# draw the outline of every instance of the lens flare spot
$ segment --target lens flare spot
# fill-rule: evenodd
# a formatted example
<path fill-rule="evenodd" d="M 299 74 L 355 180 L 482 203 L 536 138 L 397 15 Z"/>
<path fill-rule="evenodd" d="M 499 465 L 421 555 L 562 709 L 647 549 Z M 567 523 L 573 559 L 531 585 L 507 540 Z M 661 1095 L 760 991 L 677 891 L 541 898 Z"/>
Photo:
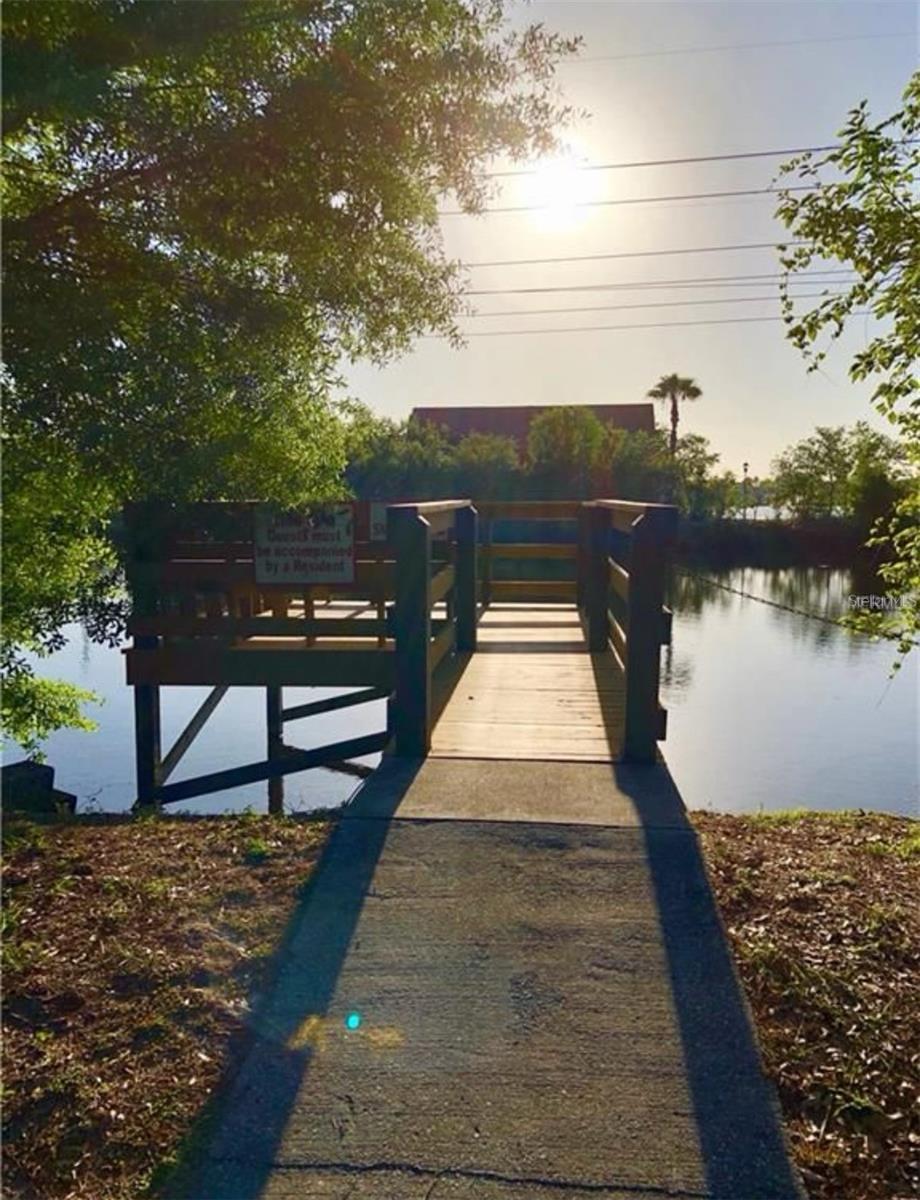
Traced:
<path fill-rule="evenodd" d="M 317 1015 L 309 1015 L 301 1023 L 287 1041 L 287 1048 L 293 1050 L 298 1050 L 310 1047 L 319 1052 L 325 1048 L 326 1033 L 322 1016 Z"/>
<path fill-rule="evenodd" d="M 380 1052 L 397 1050 L 405 1043 L 405 1037 L 401 1030 L 393 1027 L 367 1029 L 366 1036 L 373 1051 Z"/>

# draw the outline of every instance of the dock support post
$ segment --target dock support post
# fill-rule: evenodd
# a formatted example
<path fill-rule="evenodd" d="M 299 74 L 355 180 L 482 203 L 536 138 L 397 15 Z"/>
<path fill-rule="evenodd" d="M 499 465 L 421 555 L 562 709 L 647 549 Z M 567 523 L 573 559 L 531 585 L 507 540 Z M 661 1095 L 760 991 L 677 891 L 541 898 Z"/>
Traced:
<path fill-rule="evenodd" d="M 283 698 L 282 687 L 266 687 L 267 759 L 271 761 L 281 757 L 283 750 Z M 282 815 L 284 810 L 284 781 L 281 775 L 268 778 L 268 812 L 273 815 Z"/>
<path fill-rule="evenodd" d="M 456 533 L 457 551 L 455 585 L 456 645 L 458 652 L 475 652 L 477 645 L 477 564 L 478 514 L 473 506 L 458 510 L 456 517 Z"/>
<path fill-rule="evenodd" d="M 431 724 L 431 685 L 429 667 L 429 654 L 431 634 L 431 531 L 429 523 L 412 508 L 390 508 L 388 512 L 388 541 L 394 547 L 396 566 L 394 623 L 395 645 L 395 688 L 392 712 L 396 755 L 403 757 L 426 757 L 430 748 Z"/>
<path fill-rule="evenodd" d="M 160 689 L 155 683 L 134 686 L 136 789 L 135 807 L 149 809 L 160 805 L 156 793 L 165 779 L 162 759 Z M 127 573 L 134 615 L 143 616 L 154 615 L 157 610 L 157 599 L 150 572 L 150 564 L 156 561 L 160 536 L 155 510 L 149 505 L 129 505 L 124 512 L 129 551 Z M 133 648 L 140 650 L 156 650 L 160 644 L 158 636 L 143 636 L 133 637 Z"/>
<path fill-rule="evenodd" d="M 136 780 L 137 786 L 137 807 L 150 808 L 157 804 L 156 793 L 162 781 L 161 742 L 160 689 L 154 685 L 136 685 L 134 691 Z M 158 640 L 154 638 L 134 638 L 135 648 L 155 648 Z"/>
<path fill-rule="evenodd" d="M 586 578 L 588 558 L 587 535 L 588 514 L 590 510 L 583 503 L 578 507 L 576 530 L 576 606 L 584 618 L 586 603 Z"/>
<path fill-rule="evenodd" d="M 483 608 L 488 607 L 491 602 L 493 563 L 493 518 L 489 516 L 481 523 L 483 552 L 481 567 L 481 584 L 480 601 Z"/>
<path fill-rule="evenodd" d="M 608 644 L 608 616 L 607 612 L 609 536 L 610 520 L 608 511 L 601 506 L 585 508 L 585 526 L 586 544 L 584 556 L 583 589 L 588 648 L 592 652 L 606 651 Z"/>
<path fill-rule="evenodd" d="M 626 700 L 624 754 L 628 761 L 653 764 L 657 757 L 657 741 L 662 735 L 659 699 L 660 649 L 662 638 L 662 615 L 666 577 L 666 549 L 673 535 L 673 528 L 676 523 L 676 509 L 658 514 L 647 512 L 634 522 L 632 529 L 629 569 L 629 591 L 626 675 Z"/>

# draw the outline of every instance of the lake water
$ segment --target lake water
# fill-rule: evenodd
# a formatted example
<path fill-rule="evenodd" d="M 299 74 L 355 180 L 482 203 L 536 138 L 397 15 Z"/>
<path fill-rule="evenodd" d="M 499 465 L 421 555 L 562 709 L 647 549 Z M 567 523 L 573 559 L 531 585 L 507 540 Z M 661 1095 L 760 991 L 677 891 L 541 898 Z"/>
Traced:
<path fill-rule="evenodd" d="M 892 679 L 895 644 L 852 634 L 842 628 L 737 595 L 729 588 L 820 616 L 836 617 L 847 611 L 847 597 L 867 590 L 848 571 L 819 568 L 747 569 L 679 574 L 674 581 L 671 598 L 675 613 L 672 643 L 662 655 L 663 701 L 670 713 L 664 754 L 688 807 L 738 813 L 798 807 L 827 810 L 858 807 L 920 817 L 920 653 L 909 655 Z"/>
<path fill-rule="evenodd" d="M 889 677 L 895 647 L 735 594 L 730 588 L 819 615 L 834 616 L 846 610 L 846 596 L 859 590 L 848 571 L 798 568 L 790 570 L 743 569 L 679 574 L 674 581 L 672 603 L 675 612 L 672 643 L 662 654 L 663 701 L 670 713 L 664 754 L 688 807 L 730 812 L 752 812 L 793 807 L 832 809 L 857 807 L 920 816 L 920 653 L 911 654 L 893 679 Z M 103 699 L 95 735 L 64 730 L 46 743 L 48 762 L 57 768 L 56 786 L 78 794 L 80 809 L 125 810 L 134 800 L 133 705 L 120 652 L 91 644 L 76 627 L 66 648 L 42 664 L 44 672 L 95 690 Z M 264 758 L 264 692 L 241 688 L 229 691 L 172 777 L 172 781 Z M 383 729 L 384 703 L 374 703 L 285 725 L 285 742 L 303 748 Z M 287 807 L 298 811 L 343 804 L 356 789 L 356 780 L 323 769 L 289 776 L 285 782 Z M 207 688 L 163 688 L 163 746 L 168 747 L 206 695 Z M 256 784 L 173 806 L 178 811 L 215 812 L 265 806 L 266 785 Z M 286 706 L 334 693 L 335 689 L 285 689 Z"/>

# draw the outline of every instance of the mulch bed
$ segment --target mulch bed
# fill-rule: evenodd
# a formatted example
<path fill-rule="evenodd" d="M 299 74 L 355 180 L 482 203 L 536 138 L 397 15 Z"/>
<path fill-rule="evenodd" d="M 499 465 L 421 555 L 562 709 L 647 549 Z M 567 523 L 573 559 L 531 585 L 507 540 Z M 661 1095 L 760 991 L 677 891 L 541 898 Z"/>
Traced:
<path fill-rule="evenodd" d="M 713 884 L 757 1028 L 766 1068 L 777 1086 L 792 1151 L 812 1200 L 898 1200 L 920 1195 L 920 823 L 890 816 L 854 812 L 839 814 L 781 814 L 745 818 L 693 812 L 692 819 L 702 839 Z"/>
<path fill-rule="evenodd" d="M 124 820 L 80 819 L 44 827 L 7 817 L 4 830 L 3 895 L 4 939 L 4 1196 L 29 1200 L 124 1200 L 144 1194 L 166 1171 L 194 1119 L 242 1049 L 248 1013 L 267 981 L 271 956 L 329 832 L 327 823 L 246 815 L 237 817 Z"/>

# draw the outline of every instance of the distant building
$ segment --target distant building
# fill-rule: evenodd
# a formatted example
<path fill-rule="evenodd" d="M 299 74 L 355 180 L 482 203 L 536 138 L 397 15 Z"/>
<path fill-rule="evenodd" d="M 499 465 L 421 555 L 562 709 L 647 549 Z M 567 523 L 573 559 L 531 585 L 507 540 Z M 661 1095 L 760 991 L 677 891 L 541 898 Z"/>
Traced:
<path fill-rule="evenodd" d="M 530 426 L 534 418 L 556 406 L 544 405 L 502 406 L 484 405 L 455 407 L 422 407 L 413 409 L 410 420 L 443 426 L 452 438 L 457 440 L 471 433 L 493 434 L 513 438 L 522 454 L 526 451 Z M 592 405 L 578 406 L 589 408 L 602 423 L 631 431 L 654 431 L 654 406 L 650 403 Z"/>

